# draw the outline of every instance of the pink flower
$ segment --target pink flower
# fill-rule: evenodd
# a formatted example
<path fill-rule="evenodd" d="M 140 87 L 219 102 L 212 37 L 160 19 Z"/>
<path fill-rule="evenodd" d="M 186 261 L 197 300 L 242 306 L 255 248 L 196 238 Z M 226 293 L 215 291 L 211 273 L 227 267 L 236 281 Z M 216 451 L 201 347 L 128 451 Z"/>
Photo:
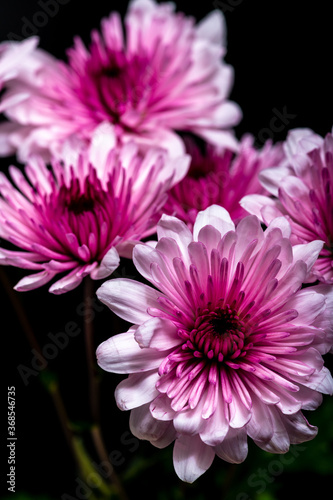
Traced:
<path fill-rule="evenodd" d="M 262 186 L 268 190 L 273 197 L 254 195 L 245 196 L 240 204 L 249 212 L 258 216 L 266 225 L 275 217 L 283 215 L 288 218 L 292 231 L 292 242 L 296 245 L 310 242 L 314 240 L 321 240 L 325 243 L 307 281 L 319 280 L 333 285 L 333 139 L 332 134 L 327 134 L 324 139 L 309 129 L 296 129 L 289 132 L 284 147 L 286 158 L 278 168 L 264 170 L 260 175 Z"/>
<path fill-rule="evenodd" d="M 116 400 L 120 409 L 131 410 L 130 429 L 137 438 L 149 440 L 156 447 L 162 448 L 174 441 L 174 464 L 176 472 L 182 480 L 192 482 L 208 469 L 216 455 L 229 462 L 240 464 L 247 456 L 247 436 L 251 437 L 258 446 L 272 453 L 285 453 L 291 443 L 300 443 L 313 438 L 318 430 L 304 419 L 301 409 L 314 410 L 321 402 L 323 393 L 333 393 L 333 379 L 323 364 L 322 355 L 332 346 L 332 322 L 333 288 L 325 285 L 300 289 L 306 274 L 316 259 L 323 243 L 316 241 L 293 249 L 289 240 L 290 228 L 285 218 L 277 218 L 264 232 L 256 216 L 247 216 L 235 227 L 227 211 L 220 206 L 212 206 L 198 214 L 192 233 L 184 223 L 176 218 L 164 215 L 157 226 L 158 238 L 156 248 L 140 243 L 134 248 L 133 259 L 138 270 L 155 288 L 127 279 L 108 280 L 97 291 L 98 298 L 120 317 L 134 324 L 127 333 L 117 335 L 102 343 L 97 350 L 98 363 L 106 371 L 130 374 L 116 388 Z"/>
<path fill-rule="evenodd" d="M 39 272 L 22 279 L 16 286 L 16 290 L 23 291 L 34 289 L 50 281 L 59 273 L 67 273 L 64 277 L 52 285 L 48 291 L 57 294 L 64 293 L 76 287 L 87 274 L 93 279 L 100 279 L 110 275 L 119 265 L 119 256 L 130 257 L 133 245 L 142 238 L 156 232 L 156 214 L 165 202 L 167 189 L 184 176 L 190 160 L 185 156 L 170 160 L 165 150 L 151 149 L 143 156 L 136 145 L 129 143 L 117 149 L 111 147 L 115 139 L 104 123 L 101 129 L 97 129 L 88 153 L 81 154 L 73 164 L 68 156 L 64 162 L 54 161 L 50 170 L 37 158 L 25 168 L 26 179 L 19 169 L 13 166 L 9 169 L 14 185 L 0 172 L 0 237 L 19 247 L 20 251 L 0 248 L 0 264 L 32 269 Z"/>
<path fill-rule="evenodd" d="M 238 221 L 248 213 L 240 206 L 239 202 L 244 195 L 250 193 L 268 193 L 260 184 L 258 174 L 261 170 L 279 164 L 284 156 L 280 145 L 273 146 L 268 141 L 260 152 L 253 147 L 253 137 L 246 135 L 241 140 L 238 153 L 208 145 L 204 146 L 205 152 L 201 151 L 194 141 L 189 138 L 185 140 L 188 153 L 193 158 L 187 176 L 170 190 L 168 200 L 164 208 L 166 214 L 175 215 L 192 227 L 199 211 L 203 210 L 213 204 L 218 204 L 227 209 L 234 222 Z"/>
<path fill-rule="evenodd" d="M 174 11 L 174 5 L 170 3 L 157 4 L 152 0 L 132 0 L 125 21 L 124 34 L 119 13 L 113 13 L 101 22 L 101 34 L 93 30 L 91 44 L 88 50 L 80 39 L 76 37 L 74 47 L 68 51 L 68 63 L 62 63 L 38 48 L 28 57 L 16 75 L 8 83 L 0 109 L 10 121 L 0 126 L 0 154 L 7 155 L 16 152 L 22 161 L 32 154 L 59 155 L 64 141 L 72 136 L 79 137 L 83 141 L 89 141 L 96 126 L 105 121 L 115 125 L 120 141 L 125 142 L 134 138 L 144 147 L 152 144 L 165 147 L 179 155 L 184 145 L 174 130 L 188 130 L 208 140 L 236 148 L 237 142 L 229 129 L 239 122 L 241 115 L 239 107 L 227 99 L 233 82 L 233 68 L 223 62 L 225 51 L 225 25 L 223 16 L 220 11 L 214 11 L 196 26 L 194 20 Z"/>

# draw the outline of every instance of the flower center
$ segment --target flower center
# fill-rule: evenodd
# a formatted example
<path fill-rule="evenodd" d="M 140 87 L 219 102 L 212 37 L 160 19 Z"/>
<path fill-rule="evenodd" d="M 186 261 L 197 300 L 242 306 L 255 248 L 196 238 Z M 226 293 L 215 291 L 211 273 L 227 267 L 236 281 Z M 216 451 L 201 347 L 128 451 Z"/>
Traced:
<path fill-rule="evenodd" d="M 94 43 L 91 48 L 91 56 L 87 59 L 79 80 L 74 85 L 75 94 L 87 107 L 92 118 L 99 123 L 105 120 L 118 124 L 127 129 L 138 126 L 144 118 L 146 108 L 156 87 L 156 77 L 155 73 L 144 56 L 128 56 L 122 51 L 113 51 L 105 47 L 102 52 Z"/>
<path fill-rule="evenodd" d="M 227 358 L 234 359 L 240 355 L 244 346 L 245 332 L 245 328 L 243 323 L 238 316 L 236 312 L 227 305 L 222 309 L 218 307 L 211 311 L 207 310 L 198 315 L 193 328 L 189 334 L 189 338 L 183 346 L 183 350 L 192 350 L 195 357 L 207 357 L 211 360 L 214 359 L 220 362 Z"/>
<path fill-rule="evenodd" d="M 69 211 L 74 213 L 76 215 L 83 214 L 81 213 L 88 212 L 92 212 L 95 204 L 93 199 L 88 197 L 84 195 L 81 196 L 75 199 L 71 199 L 68 204 L 67 207 Z"/>

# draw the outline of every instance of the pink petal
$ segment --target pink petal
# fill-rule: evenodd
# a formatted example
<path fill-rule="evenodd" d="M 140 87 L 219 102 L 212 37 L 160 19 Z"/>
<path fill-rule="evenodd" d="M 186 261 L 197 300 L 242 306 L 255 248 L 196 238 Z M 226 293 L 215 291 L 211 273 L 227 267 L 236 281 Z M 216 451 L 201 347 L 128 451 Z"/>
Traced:
<path fill-rule="evenodd" d="M 53 293 L 56 295 L 62 294 L 72 290 L 75 288 L 82 282 L 83 276 L 79 274 L 79 269 L 74 269 L 73 271 L 63 278 L 54 283 L 49 289 L 49 292 Z"/>
<path fill-rule="evenodd" d="M 300 411 L 294 415 L 289 416 L 285 419 L 284 423 L 288 433 L 290 436 L 290 440 L 292 444 L 297 444 L 302 443 L 308 441 L 312 439 L 316 436 L 318 432 L 318 428 L 309 424 L 309 423 L 302 413 Z"/>
<path fill-rule="evenodd" d="M 102 279 L 107 277 L 112 274 L 114 270 L 118 267 L 120 262 L 120 258 L 118 252 L 113 246 L 106 254 L 103 258 L 98 268 L 94 270 L 91 274 L 91 278 L 95 280 Z"/>
<path fill-rule="evenodd" d="M 254 441 L 258 441 L 266 443 L 270 440 L 273 435 L 273 424 L 270 411 L 269 406 L 253 396 L 254 402 L 253 409 L 251 418 L 246 427 L 247 433 Z"/>
<path fill-rule="evenodd" d="M 173 238 L 176 242 L 186 262 L 187 259 L 187 248 L 189 244 L 192 240 L 192 234 L 188 227 L 187 227 L 185 223 L 174 217 L 163 214 L 162 217 L 157 226 L 157 234 L 159 240 L 164 237 L 169 238 Z"/>
<path fill-rule="evenodd" d="M 177 412 L 171 408 L 171 400 L 168 396 L 164 394 L 160 394 L 157 398 L 154 399 L 150 405 L 150 410 L 152 414 L 156 419 L 161 420 L 173 420 Z"/>
<path fill-rule="evenodd" d="M 315 287 L 301 289 L 295 296 L 290 299 L 285 307 L 288 309 L 295 309 L 298 313 L 298 317 L 293 320 L 293 324 L 298 325 L 312 325 L 316 318 L 324 311 L 326 304 L 325 297 L 317 292 Z"/>
<path fill-rule="evenodd" d="M 307 244 L 293 245 L 293 251 L 294 261 L 303 260 L 306 264 L 309 273 L 313 266 L 316 261 L 323 246 L 324 242 L 319 240 L 315 240 Z"/>
<path fill-rule="evenodd" d="M 174 324 L 168 320 L 159 318 L 152 318 L 139 326 L 135 333 L 135 339 L 141 348 L 154 348 L 158 350 L 166 350 L 176 346 L 182 343 L 182 339 L 177 335 L 178 330 Z"/>
<path fill-rule="evenodd" d="M 219 46 L 226 47 L 226 26 L 225 19 L 220 10 L 215 10 L 210 13 L 203 19 L 199 22 L 196 28 L 197 35 L 201 38 L 206 39 L 215 44 Z"/>
<path fill-rule="evenodd" d="M 283 179 L 291 173 L 289 168 L 281 165 L 279 168 L 274 167 L 265 169 L 259 173 L 260 182 L 265 189 L 270 193 L 277 197 L 278 197 L 279 186 L 280 186 Z"/>
<path fill-rule="evenodd" d="M 100 171 L 101 168 L 105 168 L 110 151 L 116 146 L 117 141 L 115 132 L 114 128 L 109 122 L 103 122 L 95 128 L 88 151 L 89 160 L 95 167 L 99 173 L 100 178 L 103 178 L 104 171 Z"/>
<path fill-rule="evenodd" d="M 172 422 L 168 422 L 168 426 L 165 428 L 163 434 L 157 439 L 149 441 L 152 445 L 160 449 L 164 448 L 171 444 L 176 439 L 177 435 L 173 425 Z"/>
<path fill-rule="evenodd" d="M 202 442 L 198 436 L 186 436 L 182 435 L 176 440 L 174 445 L 173 458 L 175 470 L 179 478 L 185 482 L 192 483 L 206 471 L 211 465 L 214 459 L 215 454 L 213 449 Z"/>
<path fill-rule="evenodd" d="M 218 403 L 215 411 L 211 417 L 205 421 L 200 431 L 200 437 L 203 442 L 210 446 L 215 446 L 221 443 L 225 437 L 229 430 L 228 411 L 228 405 L 223 400 L 223 396 L 220 390 L 219 397 L 218 396 L 219 403 Z"/>
<path fill-rule="evenodd" d="M 219 445 L 215 446 L 215 452 L 219 457 L 228 462 L 233 463 L 240 463 L 244 461 L 247 455 L 248 450 L 247 441 L 247 434 L 245 429 L 233 429 L 231 427 L 225 439 Z"/>
<path fill-rule="evenodd" d="M 159 377 L 158 372 L 155 370 L 147 372 L 130 374 L 128 378 L 119 383 L 115 392 L 115 397 L 118 407 L 122 410 L 130 410 L 147 403 L 153 400 L 160 393 L 155 389 L 155 385 Z"/>
<path fill-rule="evenodd" d="M 105 304 L 116 314 L 130 323 L 140 324 L 151 318 L 147 311 L 148 307 L 158 307 L 157 298 L 163 295 L 154 289 L 141 283 L 125 278 L 110 280 L 102 284 L 96 293 L 99 300 Z"/>
<path fill-rule="evenodd" d="M 198 242 L 198 236 L 200 231 L 204 226 L 208 225 L 212 226 L 220 232 L 222 236 L 230 231 L 234 231 L 235 227 L 227 210 L 220 206 L 216 205 L 212 205 L 205 210 L 198 213 L 193 229 L 193 240 Z"/>
<path fill-rule="evenodd" d="M 28 276 L 26 276 L 19 281 L 14 288 L 15 290 L 20 291 L 29 291 L 37 288 L 47 283 L 54 277 L 56 273 L 48 271 L 42 271 L 42 272 Z"/>
<path fill-rule="evenodd" d="M 104 370 L 116 373 L 127 373 L 146 372 L 157 368 L 163 360 L 166 354 L 153 349 L 141 349 L 134 338 L 136 327 L 131 327 L 128 332 L 114 336 L 100 344 L 96 352 L 97 362 Z"/>
<path fill-rule="evenodd" d="M 162 437 L 166 430 L 169 426 L 169 422 L 162 422 L 153 418 L 149 410 L 149 405 L 144 405 L 131 411 L 130 420 L 130 429 L 133 435 L 140 439 L 144 439 L 149 441 L 153 441 L 157 440 Z"/>
<path fill-rule="evenodd" d="M 252 194 L 243 197 L 240 201 L 241 207 L 245 209 L 249 213 L 255 215 L 263 222 L 262 208 L 267 206 L 271 207 L 275 212 L 277 217 L 281 215 L 281 212 L 277 209 L 275 200 L 263 195 L 256 194 Z"/>
<path fill-rule="evenodd" d="M 195 435 L 199 434 L 202 427 L 204 426 L 205 422 L 202 417 L 203 401 L 200 401 L 198 405 L 193 409 L 183 410 L 177 413 L 173 421 L 175 429 L 179 434 L 184 435 L 182 434 L 191 435 Z"/>

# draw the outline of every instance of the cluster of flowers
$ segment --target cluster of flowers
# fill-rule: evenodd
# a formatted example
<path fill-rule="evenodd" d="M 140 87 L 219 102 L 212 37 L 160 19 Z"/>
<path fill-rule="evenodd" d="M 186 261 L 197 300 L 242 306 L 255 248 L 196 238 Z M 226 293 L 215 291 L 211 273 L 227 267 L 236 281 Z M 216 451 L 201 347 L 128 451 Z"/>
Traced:
<path fill-rule="evenodd" d="M 133 434 L 161 449 L 174 441 L 174 467 L 183 481 L 192 482 L 210 467 L 215 455 L 231 463 L 241 463 L 247 455 L 247 435 L 262 449 L 275 453 L 286 453 L 291 443 L 300 443 L 313 438 L 318 430 L 308 423 L 301 410 L 313 410 L 322 402 L 322 394 L 333 394 L 333 379 L 322 358 L 333 346 L 333 137 L 329 132 L 324 139 L 309 129 L 292 129 L 283 145 L 267 142 L 261 150 L 254 147 L 254 139 L 248 134 L 238 141 L 232 129 L 242 119 L 239 107 L 228 99 L 233 80 L 233 69 L 224 62 L 226 29 L 222 12 L 214 11 L 199 23 L 175 11 L 172 3 L 157 4 L 152 0 L 131 0 L 123 26 L 118 12 L 103 20 L 100 33 L 94 30 L 88 50 L 78 37 L 65 64 L 39 49 L 35 37 L 19 42 L 3 42 L 0 46 L 0 111 L 6 119 L 0 124 L 0 155 L 16 155 L 26 168 L 9 167 L 11 180 L 0 174 L 0 235 L 7 248 L 0 248 L 0 263 L 37 271 L 17 283 L 16 290 L 31 290 L 53 280 L 60 272 L 64 275 L 48 288 L 55 295 L 73 290 L 87 274 L 93 279 L 105 279 L 118 267 L 121 257 L 132 258 L 139 274 L 153 286 L 125 278 L 105 281 L 97 291 L 98 298 L 120 317 L 134 325 L 127 332 L 115 335 L 98 346 L 97 361 L 104 370 L 130 375 L 117 386 L 115 397 L 120 409 L 131 410 L 130 427 Z"/>

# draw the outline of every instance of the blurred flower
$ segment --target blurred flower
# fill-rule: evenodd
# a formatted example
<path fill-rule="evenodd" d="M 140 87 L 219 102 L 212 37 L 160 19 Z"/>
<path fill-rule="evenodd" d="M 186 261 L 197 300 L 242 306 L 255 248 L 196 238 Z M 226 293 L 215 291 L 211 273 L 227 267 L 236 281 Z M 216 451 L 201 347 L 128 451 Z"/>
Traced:
<path fill-rule="evenodd" d="M 152 0 L 132 0 L 125 20 L 126 31 L 124 35 L 119 14 L 115 12 L 101 22 L 101 34 L 93 30 L 91 44 L 88 51 L 80 38 L 76 38 L 74 47 L 68 51 L 68 64 L 58 61 L 40 49 L 36 49 L 28 55 L 7 84 L 0 109 L 10 121 L 0 126 L 0 154 L 7 155 L 17 152 L 19 158 L 24 162 L 31 154 L 60 155 L 63 141 L 74 135 L 88 142 L 96 126 L 105 121 L 114 125 L 121 141 L 126 142 L 134 137 L 144 148 L 152 144 L 165 147 L 177 155 L 184 151 L 183 143 L 174 130 L 188 130 L 208 140 L 236 148 L 237 142 L 229 129 L 239 122 L 242 113 L 237 105 L 227 100 L 233 81 L 233 68 L 223 62 L 225 51 L 225 25 L 222 12 L 215 10 L 196 26 L 194 20 L 181 13 L 174 13 L 174 3 L 157 4 Z"/>
<path fill-rule="evenodd" d="M 246 135 L 241 140 L 239 150 L 236 154 L 229 150 L 222 150 L 205 143 L 203 152 L 197 143 L 191 138 L 185 138 L 186 149 L 192 158 L 191 164 L 187 176 L 170 190 L 167 203 L 164 208 L 165 214 L 174 215 L 182 220 L 192 227 L 199 211 L 203 210 L 213 204 L 218 204 L 227 209 L 232 219 L 235 223 L 248 213 L 238 203 L 245 194 L 252 193 L 268 193 L 260 184 L 257 174 L 263 169 L 279 164 L 284 156 L 280 145 L 273 146 L 268 141 L 260 152 L 253 147 L 253 137 Z"/>
<path fill-rule="evenodd" d="M 272 194 L 274 198 L 258 195 L 250 195 L 243 198 L 241 205 L 249 212 L 258 216 L 266 225 L 275 217 L 283 215 L 288 218 L 292 231 L 292 241 L 294 245 L 310 242 L 314 240 L 322 240 L 324 245 L 307 281 L 319 280 L 333 285 L 333 135 L 328 133 L 324 139 L 309 129 L 295 129 L 289 132 L 284 147 L 286 159 L 280 163 L 279 168 L 267 169 L 260 174 L 261 185 Z"/>
<path fill-rule="evenodd" d="M 227 211 L 220 206 L 213 206 L 198 214 L 192 233 L 184 223 L 176 218 L 164 215 L 158 224 L 158 242 L 155 249 L 148 245 L 138 244 L 133 250 L 133 259 L 138 270 L 156 289 L 132 280 L 120 279 L 105 282 L 97 292 L 99 299 L 115 313 L 127 321 L 135 324 L 128 332 L 117 335 L 102 343 L 97 350 L 97 362 L 106 371 L 130 374 L 116 389 L 116 402 L 123 411 L 131 409 L 130 428 L 135 436 L 162 448 L 174 441 L 174 465 L 179 478 L 191 483 L 208 469 L 216 455 L 229 462 L 240 464 L 247 456 L 247 434 L 260 448 L 275 453 L 286 453 L 290 444 L 311 440 L 318 430 L 308 423 L 300 410 L 314 410 L 322 401 L 322 393 L 333 393 L 333 379 L 323 364 L 322 356 L 332 345 L 332 317 L 333 295 L 332 287 L 324 285 L 300 289 L 308 270 L 316 259 L 323 242 L 317 241 L 293 249 L 289 240 L 290 228 L 285 218 L 277 218 L 264 232 L 256 216 L 247 216 L 235 227 Z"/>
<path fill-rule="evenodd" d="M 19 169 L 13 166 L 9 169 L 14 185 L 0 172 L 0 237 L 23 250 L 21 251 L 0 248 L 0 264 L 36 270 L 40 272 L 24 278 L 16 285 L 16 290 L 22 291 L 34 289 L 48 282 L 58 273 L 67 272 L 65 276 L 50 287 L 49 291 L 59 295 L 76 287 L 87 274 L 93 279 L 100 279 L 110 275 L 119 265 L 119 256 L 130 257 L 133 246 L 140 239 L 156 231 L 156 214 L 165 202 L 167 189 L 184 176 L 188 168 L 189 158 L 185 156 L 170 160 L 165 150 L 152 148 L 143 155 L 132 142 L 119 148 L 111 147 L 116 142 L 111 130 L 103 124 L 94 135 L 89 152 L 82 154 L 73 162 L 74 152 L 70 150 L 63 162 L 54 161 L 49 169 L 41 160 L 35 158 L 25 169 L 26 179 Z"/>

